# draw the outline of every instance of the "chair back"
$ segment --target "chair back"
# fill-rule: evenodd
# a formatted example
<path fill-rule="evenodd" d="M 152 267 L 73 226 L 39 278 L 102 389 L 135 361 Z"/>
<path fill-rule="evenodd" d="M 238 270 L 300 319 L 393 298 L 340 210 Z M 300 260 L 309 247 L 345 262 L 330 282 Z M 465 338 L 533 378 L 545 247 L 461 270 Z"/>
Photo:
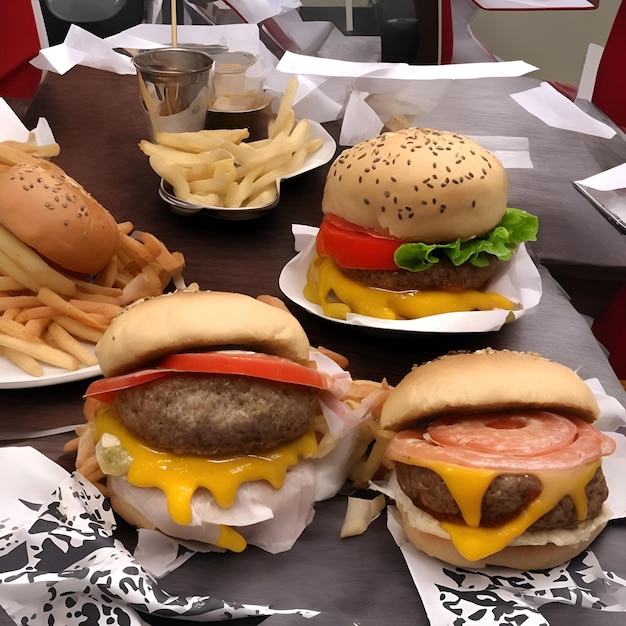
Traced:
<path fill-rule="evenodd" d="M 48 47 L 48 37 L 41 10 L 38 0 L 24 0 L 17 2 L 0 1 L 0 97 L 15 98 L 28 100 L 34 96 L 42 78 L 42 72 L 30 64 L 31 60 L 36 57 L 40 49 Z"/>
<path fill-rule="evenodd" d="M 113 18 L 116 15 L 121 11 L 126 3 L 126 0 L 44 0 L 52 15 L 61 20 L 72 23 L 99 22 Z"/>
<path fill-rule="evenodd" d="M 141 23 L 144 19 L 144 0 L 39 0 L 48 35 L 50 45 L 55 45 L 64 41 L 71 24 L 76 24 L 99 37 L 104 38 L 117 33 Z"/>
<path fill-rule="evenodd" d="M 419 27 L 420 39 L 417 62 L 421 64 L 448 64 L 452 62 L 454 39 L 451 0 L 437 0 L 433 2 L 423 2 L 419 0 L 413 0 L 415 12 Z"/>
<path fill-rule="evenodd" d="M 592 98 L 592 102 L 600 109 L 617 125 L 622 128 L 626 128 L 626 2 L 622 1 L 617 13 L 601 57 L 597 72 Z"/>

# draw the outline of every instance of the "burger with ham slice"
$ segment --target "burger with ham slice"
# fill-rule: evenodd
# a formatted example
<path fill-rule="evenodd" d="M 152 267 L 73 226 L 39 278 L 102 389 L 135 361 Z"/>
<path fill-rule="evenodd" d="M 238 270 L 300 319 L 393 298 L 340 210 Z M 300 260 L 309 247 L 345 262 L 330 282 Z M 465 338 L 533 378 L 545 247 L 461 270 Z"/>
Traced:
<path fill-rule="evenodd" d="M 114 509 L 128 522 L 139 527 L 157 529 L 177 538 L 192 539 L 235 551 L 242 551 L 250 542 L 274 553 L 288 549 L 313 517 L 313 505 L 320 493 L 315 463 L 321 460 L 320 440 L 333 441 L 322 415 L 325 403 L 342 405 L 339 398 L 350 383 L 349 374 L 310 349 L 308 338 L 297 320 L 286 309 L 243 294 L 183 290 L 138 302 L 116 317 L 97 345 L 96 353 L 105 378 L 93 382 L 86 391 L 87 427 L 80 433 L 77 462 L 79 472 L 86 456 L 95 455 L 97 470 L 89 479 L 102 482 Z M 338 476 L 339 487 L 346 476 Z"/>
<path fill-rule="evenodd" d="M 344 150 L 330 167 L 322 199 L 323 219 L 316 240 L 316 257 L 310 265 L 304 295 L 310 301 L 320 305 L 327 316 L 344 319 L 349 312 L 387 319 L 412 319 L 445 312 L 515 308 L 517 304 L 497 293 L 486 292 L 485 288 L 500 265 L 510 260 L 519 244 L 536 238 L 537 218 L 523 211 L 507 207 L 508 181 L 504 166 L 494 155 L 471 139 L 456 133 L 423 128 L 410 128 L 394 132 L 388 132 Z"/>
<path fill-rule="evenodd" d="M 606 502 L 608 490 L 602 470 L 602 457 L 614 452 L 615 442 L 592 425 L 600 413 L 595 397 L 583 380 L 571 369 L 535 354 L 487 349 L 476 352 L 450 354 L 414 368 L 390 393 L 380 416 L 381 427 L 397 431 L 384 453 L 393 469 L 389 483 L 408 539 L 420 550 L 451 565 L 477 568 L 494 565 L 530 570 L 556 567 L 576 556 L 588 546 L 604 528 L 610 516 Z"/>

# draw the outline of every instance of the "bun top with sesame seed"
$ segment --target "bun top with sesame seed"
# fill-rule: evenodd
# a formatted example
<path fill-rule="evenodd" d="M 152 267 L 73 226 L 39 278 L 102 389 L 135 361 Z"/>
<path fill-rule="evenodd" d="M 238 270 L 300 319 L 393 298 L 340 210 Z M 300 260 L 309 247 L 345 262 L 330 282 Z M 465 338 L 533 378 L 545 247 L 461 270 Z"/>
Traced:
<path fill-rule="evenodd" d="M 385 236 L 413 242 L 438 243 L 485 235 L 501 221 L 507 206 L 508 182 L 506 172 L 501 162 L 494 155 L 474 141 L 460 134 L 424 128 L 409 128 L 394 132 L 388 132 L 344 150 L 332 164 L 326 181 L 322 203 L 323 213 L 336 215 L 358 226 L 376 231 Z"/>
<path fill-rule="evenodd" d="M 72 273 L 83 275 L 93 274 L 104 268 L 116 253 L 119 241 L 119 234 L 116 221 L 108 211 L 76 181 L 59 170 L 36 165 L 16 165 L 0 173 L 0 224 L 26 244 L 55 265 Z"/>

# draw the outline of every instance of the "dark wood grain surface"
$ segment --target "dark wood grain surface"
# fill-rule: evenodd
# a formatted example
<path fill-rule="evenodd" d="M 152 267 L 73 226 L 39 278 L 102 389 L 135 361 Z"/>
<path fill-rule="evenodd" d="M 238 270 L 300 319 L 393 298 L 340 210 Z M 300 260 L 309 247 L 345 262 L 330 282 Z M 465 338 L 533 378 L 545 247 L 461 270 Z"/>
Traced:
<path fill-rule="evenodd" d="M 312 344 L 329 346 L 348 357 L 353 377 L 398 382 L 413 365 L 453 349 L 474 349 L 490 346 L 537 351 L 577 369 L 584 378 L 598 377 L 606 390 L 626 405 L 626 397 L 587 325 L 549 272 L 562 272 L 576 280 L 602 279 L 620 281 L 626 274 L 626 249 L 620 235 L 572 190 L 570 179 L 590 175 L 603 157 L 603 168 L 610 166 L 610 149 L 591 151 L 587 140 L 573 133 L 548 129 L 517 107 L 507 94 L 537 84 L 525 78 L 509 81 L 459 81 L 451 87 L 449 98 L 438 110 L 424 118 L 425 124 L 475 135 L 529 136 L 534 170 L 511 170 L 511 204 L 538 214 L 542 231 L 531 253 L 543 263 L 544 298 L 537 308 L 499 332 L 468 335 L 401 335 L 366 332 L 318 319 L 288 303 L 307 331 Z M 77 67 L 64 76 L 48 75 L 24 120 L 31 128 L 41 116 L 48 120 L 62 149 L 56 162 L 86 187 L 120 221 L 131 220 L 138 229 L 150 231 L 162 239 L 170 249 L 183 251 L 187 260 L 185 279 L 207 289 L 281 296 L 277 276 L 293 254 L 292 223 L 317 225 L 321 218 L 320 202 L 327 166 L 282 184 L 282 201 L 271 215 L 248 222 L 226 222 L 202 214 L 190 218 L 174 215 L 157 195 L 158 180 L 136 143 L 146 135 L 135 78 Z M 245 602 L 315 608 L 328 615 L 331 624 L 427 624 L 427 619 L 401 556 L 380 518 L 363 537 L 343 541 L 338 538 L 346 501 L 341 496 L 320 504 L 313 522 L 291 552 L 272 556 L 251 548 L 242 555 L 197 555 L 162 582 L 169 592 L 212 594 Z M 4 419 L 30 432 L 80 422 L 82 399 L 88 380 L 49 387 L 3 390 L 0 428 Z M 612 523 L 595 545 L 604 567 L 626 576 L 623 522 Z M 553 605 L 542 610 L 553 624 L 579 623 L 605 625 L 622 624 L 623 615 Z M 74 459 L 61 450 L 69 435 L 2 442 L 6 445 L 31 445 L 70 470 Z M 132 545 L 134 532 L 122 525 L 119 536 Z M 5 615 L 0 615 L 0 624 L 12 623 Z M 336 135 L 337 125 L 328 126 Z"/>

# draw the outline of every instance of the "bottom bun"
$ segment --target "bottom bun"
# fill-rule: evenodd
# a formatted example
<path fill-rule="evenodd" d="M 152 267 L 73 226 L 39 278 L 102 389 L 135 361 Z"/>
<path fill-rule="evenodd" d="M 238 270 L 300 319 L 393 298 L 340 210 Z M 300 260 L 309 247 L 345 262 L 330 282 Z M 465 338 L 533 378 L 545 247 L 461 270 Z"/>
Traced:
<path fill-rule="evenodd" d="M 316 487 L 316 475 L 313 461 L 303 461 L 287 472 L 283 487 L 277 490 L 264 480 L 246 483 L 239 488 L 235 501 L 231 507 L 225 509 L 218 505 L 209 491 L 200 488 L 192 497 L 192 522 L 187 525 L 178 524 L 168 515 L 166 497 L 160 489 L 136 487 L 120 477 L 109 476 L 107 480 L 112 508 L 128 523 L 139 528 L 158 530 L 171 537 L 219 546 L 219 539 L 223 526 L 229 527 L 244 538 L 247 544 L 256 546 L 270 553 L 277 553 L 289 550 L 313 518 Z"/>
<path fill-rule="evenodd" d="M 605 503 L 599 516 L 581 523 L 574 529 L 527 531 L 517 538 L 503 550 L 477 561 L 471 561 L 462 556 L 451 541 L 447 533 L 434 517 L 415 506 L 393 478 L 390 482 L 398 510 L 401 514 L 403 529 L 410 542 L 419 550 L 430 556 L 454 566 L 476 569 L 488 566 L 500 566 L 523 570 L 537 570 L 548 569 L 562 565 L 584 551 L 604 529 L 610 518 L 610 509 Z"/>

